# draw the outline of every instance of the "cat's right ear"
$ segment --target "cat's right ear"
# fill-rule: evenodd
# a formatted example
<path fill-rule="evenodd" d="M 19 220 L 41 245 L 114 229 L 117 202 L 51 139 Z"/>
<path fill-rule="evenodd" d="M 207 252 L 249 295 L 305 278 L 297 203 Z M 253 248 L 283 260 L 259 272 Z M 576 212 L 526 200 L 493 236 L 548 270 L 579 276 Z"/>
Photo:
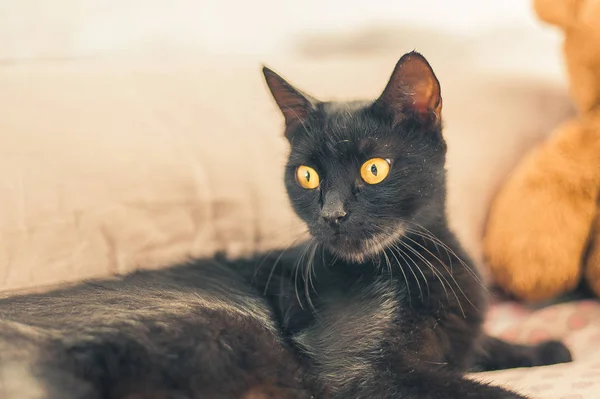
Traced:
<path fill-rule="evenodd" d="M 415 116 L 424 123 L 433 124 L 439 124 L 441 120 L 442 101 L 439 82 L 427 60 L 420 54 L 414 51 L 403 55 L 398 62 L 380 98 L 374 104 L 384 109 L 393 117 L 395 124 L 408 117 Z"/>
<path fill-rule="evenodd" d="M 263 73 L 267 84 L 271 93 L 282 113 L 285 119 L 286 130 L 298 124 L 302 124 L 308 116 L 310 112 L 316 109 L 316 105 L 318 101 L 297 89 L 272 70 L 263 65 Z"/>

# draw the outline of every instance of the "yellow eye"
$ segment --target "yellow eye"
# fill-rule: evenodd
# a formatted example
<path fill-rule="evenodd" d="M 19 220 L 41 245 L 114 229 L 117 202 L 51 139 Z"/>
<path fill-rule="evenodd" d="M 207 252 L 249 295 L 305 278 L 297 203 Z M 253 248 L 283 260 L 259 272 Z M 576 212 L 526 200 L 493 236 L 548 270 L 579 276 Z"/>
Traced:
<path fill-rule="evenodd" d="M 377 184 L 381 182 L 388 176 L 390 168 L 390 164 L 388 160 L 381 158 L 372 158 L 364 163 L 361 167 L 360 173 L 363 180 L 367 183 L 372 185 Z"/>
<path fill-rule="evenodd" d="M 320 179 L 318 174 L 313 168 L 303 165 L 302 165 L 297 168 L 296 173 L 296 177 L 298 184 L 302 187 L 306 189 L 314 189 L 318 187 L 320 183 Z"/>

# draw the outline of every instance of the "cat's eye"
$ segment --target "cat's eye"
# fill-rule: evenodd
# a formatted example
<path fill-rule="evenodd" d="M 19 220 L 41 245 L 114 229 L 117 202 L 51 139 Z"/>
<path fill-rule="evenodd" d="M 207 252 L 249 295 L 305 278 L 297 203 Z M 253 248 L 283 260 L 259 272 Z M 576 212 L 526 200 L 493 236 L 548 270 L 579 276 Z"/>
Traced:
<path fill-rule="evenodd" d="M 316 189 L 320 183 L 320 179 L 318 173 L 312 168 L 308 166 L 302 165 L 297 168 L 296 173 L 296 180 L 300 186 L 306 189 Z"/>
<path fill-rule="evenodd" d="M 380 183 L 388 176 L 390 168 L 390 161 L 386 159 L 380 158 L 372 158 L 365 162 L 361 167 L 360 173 L 363 180 L 367 183 L 372 185 Z"/>

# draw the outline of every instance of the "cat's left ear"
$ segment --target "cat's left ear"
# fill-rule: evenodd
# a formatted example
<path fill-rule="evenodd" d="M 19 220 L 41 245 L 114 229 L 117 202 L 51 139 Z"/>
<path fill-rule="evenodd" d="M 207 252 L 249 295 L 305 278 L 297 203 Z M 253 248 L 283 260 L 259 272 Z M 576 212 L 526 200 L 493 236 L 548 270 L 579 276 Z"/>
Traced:
<path fill-rule="evenodd" d="M 310 112 L 316 109 L 317 100 L 297 89 L 272 70 L 263 65 L 263 73 L 267 84 L 273 96 L 285 119 L 286 129 L 303 122 L 308 116 Z"/>
<path fill-rule="evenodd" d="M 420 54 L 414 51 L 403 55 L 398 62 L 383 93 L 375 103 L 377 106 L 381 106 L 394 117 L 394 123 L 399 122 L 409 116 L 416 116 L 423 122 L 436 124 L 441 122 L 442 99 L 439 82 L 427 60 Z"/>

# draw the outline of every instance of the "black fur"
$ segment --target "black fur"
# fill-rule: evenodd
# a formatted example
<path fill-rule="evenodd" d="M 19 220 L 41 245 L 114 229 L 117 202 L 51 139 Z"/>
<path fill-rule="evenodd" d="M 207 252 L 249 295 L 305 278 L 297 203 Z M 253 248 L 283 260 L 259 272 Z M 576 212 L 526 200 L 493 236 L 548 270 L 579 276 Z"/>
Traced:
<path fill-rule="evenodd" d="M 119 279 L 89 283 L 47 294 L 16 297 L 0 301 L 0 397 L 7 399 L 151 399 L 383 398 L 396 399 L 523 398 L 516 393 L 463 378 L 463 372 L 558 363 L 571 360 L 569 352 L 562 343 L 552 342 L 533 347 L 514 345 L 484 335 L 481 328 L 486 308 L 485 294 L 475 270 L 448 227 L 445 215 L 445 143 L 441 132 L 439 83 L 424 58 L 415 52 L 402 57 L 381 97 L 372 103 L 326 103 L 303 94 L 270 70 L 264 69 L 267 83 L 286 119 L 286 136 L 292 145 L 284 182 L 296 213 L 306 222 L 313 238 L 303 245 L 251 259 L 228 262 L 222 259 L 202 260 L 160 271 L 139 272 Z M 373 157 L 390 160 L 390 174 L 380 184 L 366 185 L 359 173 L 362 163 Z M 299 165 L 311 166 L 320 176 L 320 186 L 310 191 L 299 186 L 295 174 Z"/>

